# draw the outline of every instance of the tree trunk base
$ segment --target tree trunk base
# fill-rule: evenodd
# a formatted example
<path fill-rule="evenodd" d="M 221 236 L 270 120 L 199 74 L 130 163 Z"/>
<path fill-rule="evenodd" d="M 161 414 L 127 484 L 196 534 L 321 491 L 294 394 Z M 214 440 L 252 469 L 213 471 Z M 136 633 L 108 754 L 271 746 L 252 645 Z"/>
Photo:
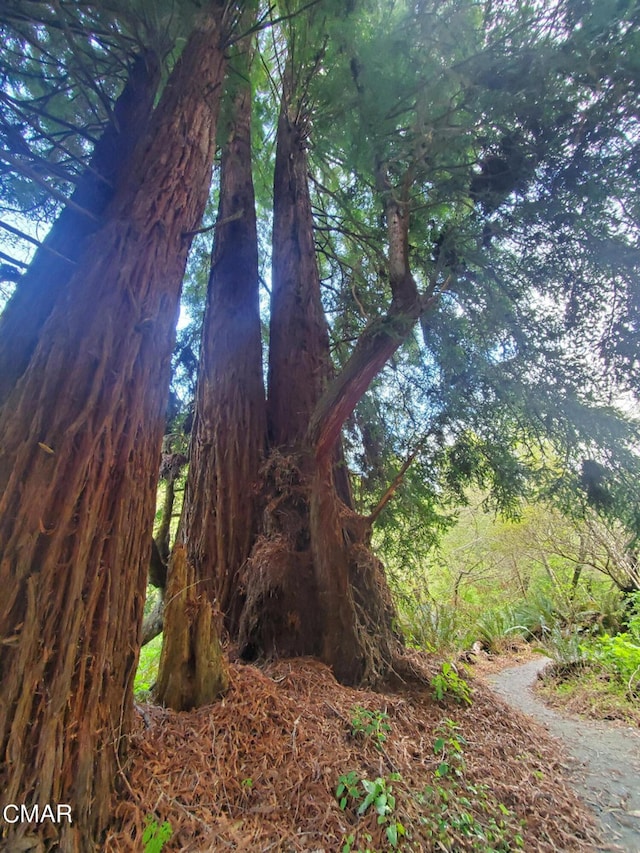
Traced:
<path fill-rule="evenodd" d="M 355 679 L 350 679 L 346 672 L 341 678 L 337 670 L 341 660 L 341 653 L 335 641 L 328 644 L 324 657 L 326 663 L 331 663 L 338 678 L 344 683 L 366 684 L 374 687 L 388 677 L 393 668 L 393 663 L 402 651 L 402 638 L 396 627 L 396 612 L 386 580 L 382 563 L 365 544 L 360 543 L 350 547 L 348 555 L 349 577 L 353 601 L 351 605 L 362 659 L 362 670 Z M 326 637 L 330 638 L 334 635 L 329 631 Z"/>
<path fill-rule="evenodd" d="M 174 549 L 166 596 L 164 615 L 165 632 L 156 691 L 156 698 L 160 703 L 177 711 L 189 710 L 212 703 L 227 690 L 229 682 L 228 670 L 220 642 L 216 617 L 213 608 L 204 592 L 198 592 L 196 585 L 192 582 L 184 547 L 178 544 Z"/>
<path fill-rule="evenodd" d="M 266 502 L 262 535 L 257 541 L 243 573 L 245 605 L 240 619 L 239 646 L 241 656 L 246 659 L 305 656 L 319 657 L 332 668 L 337 679 L 344 684 L 378 684 L 391 673 L 394 661 L 402 651 L 402 641 L 395 629 L 395 611 L 382 565 L 369 548 L 370 531 L 366 520 L 347 507 L 337 496 L 330 471 L 321 473 L 307 470 L 312 467 L 310 455 L 285 456 L 275 451 L 270 458 L 265 471 L 265 489 L 272 498 Z"/>
<path fill-rule="evenodd" d="M 246 660 L 269 659 L 280 657 L 319 656 L 321 649 L 321 623 L 319 616 L 312 560 L 310 551 L 297 551 L 291 540 L 283 535 L 264 536 L 258 539 L 243 573 L 243 582 L 246 597 L 240 621 L 238 642 L 241 656 Z"/>

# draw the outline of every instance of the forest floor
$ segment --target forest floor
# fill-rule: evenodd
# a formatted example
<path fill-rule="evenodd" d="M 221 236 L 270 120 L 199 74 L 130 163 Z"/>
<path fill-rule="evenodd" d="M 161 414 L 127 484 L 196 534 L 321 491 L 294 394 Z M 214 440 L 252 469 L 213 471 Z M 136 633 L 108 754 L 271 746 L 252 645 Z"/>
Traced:
<path fill-rule="evenodd" d="M 528 715 L 543 725 L 547 732 L 562 741 L 566 749 L 568 762 L 563 761 L 566 776 L 575 791 L 590 807 L 596 815 L 601 827 L 602 842 L 598 849 L 605 851 L 624 851 L 628 853 L 640 853 L 640 731 L 622 723 L 596 722 L 561 713 L 542 702 L 532 690 L 541 671 L 551 663 L 548 658 L 538 657 L 518 665 L 487 676 L 488 683 L 511 707 Z"/>
<path fill-rule="evenodd" d="M 103 848 L 107 851 L 234 851 L 313 851 L 317 853 L 411 851 L 557 851 L 586 853 L 597 849 L 597 829 L 591 813 L 567 782 L 572 774 L 557 741 L 529 717 L 507 707 L 481 679 L 470 678 L 472 704 L 463 706 L 447 696 L 438 702 L 428 684 L 396 682 L 381 692 L 339 686 L 326 666 L 308 659 L 276 662 L 263 668 L 233 664 L 230 690 L 220 703 L 189 713 L 176 713 L 151 704 L 138 705 L 126 770 L 127 781 L 114 807 L 114 823 Z M 164 821 L 170 823 L 171 837 L 164 846 L 145 847 L 142 839 L 144 828 L 159 841 Z M 436 660 L 422 658 L 419 663 L 434 675 L 440 670 Z"/>

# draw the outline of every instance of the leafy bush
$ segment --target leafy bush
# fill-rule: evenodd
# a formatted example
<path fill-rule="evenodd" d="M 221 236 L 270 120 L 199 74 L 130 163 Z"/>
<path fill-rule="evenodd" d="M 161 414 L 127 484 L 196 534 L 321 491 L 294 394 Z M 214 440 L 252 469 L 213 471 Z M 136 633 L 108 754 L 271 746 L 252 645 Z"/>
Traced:
<path fill-rule="evenodd" d="M 625 632 L 612 636 L 607 634 L 596 638 L 593 645 L 587 645 L 583 647 L 588 658 L 597 662 L 606 669 L 610 675 L 624 685 L 631 694 L 640 694 L 640 642 L 634 641 L 636 639 L 632 633 Z"/>
<path fill-rule="evenodd" d="M 494 652 L 498 652 L 503 644 L 502 642 L 506 637 L 519 636 L 527 637 L 531 633 L 527 625 L 520 623 L 521 614 L 517 614 L 514 605 L 505 605 L 505 606 L 487 611 L 484 615 L 478 617 L 476 621 L 476 630 L 478 637 L 485 647 Z"/>
<path fill-rule="evenodd" d="M 430 680 L 430 684 L 433 689 L 436 698 L 439 702 L 444 698 L 445 694 L 451 695 L 456 701 L 466 704 L 471 704 L 471 690 L 468 684 L 458 673 L 453 664 L 444 661 L 441 666 L 441 671 Z"/>
<path fill-rule="evenodd" d="M 432 601 L 424 601 L 406 594 L 398 599 L 398 607 L 400 627 L 408 645 L 430 652 L 449 650 L 461 648 L 464 644 L 461 634 L 460 621 L 460 614 L 452 605 L 442 605 Z"/>
<path fill-rule="evenodd" d="M 640 592 L 637 592 L 630 596 L 629 597 L 629 604 L 628 608 L 629 614 L 627 621 L 628 625 L 628 632 L 636 643 L 640 644 Z"/>
<path fill-rule="evenodd" d="M 558 626 L 554 626 L 546 636 L 542 647 L 545 653 L 560 667 L 573 667 L 587 662 L 588 658 L 583 639 L 578 633 L 563 630 Z"/>

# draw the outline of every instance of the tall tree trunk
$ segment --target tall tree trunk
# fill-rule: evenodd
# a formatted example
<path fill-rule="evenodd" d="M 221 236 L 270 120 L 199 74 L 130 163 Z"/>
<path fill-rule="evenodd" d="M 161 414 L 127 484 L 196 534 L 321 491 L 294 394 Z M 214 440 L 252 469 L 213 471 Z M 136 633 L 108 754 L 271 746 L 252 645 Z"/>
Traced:
<path fill-rule="evenodd" d="M 239 587 L 239 571 L 250 554 L 258 524 L 258 491 L 259 469 L 265 442 L 265 398 L 263 382 L 259 302 L 258 249 L 251 152 L 251 126 L 250 45 L 244 43 L 236 54 L 229 133 L 222 155 L 220 199 L 204 321 L 190 451 L 190 462 L 179 534 L 178 553 L 171 562 L 164 625 L 164 644 L 157 689 L 158 700 L 176 709 L 186 709 L 212 701 L 226 686 L 226 674 L 206 665 L 216 641 L 195 625 L 206 611 L 213 625 L 221 611 L 230 632 L 235 634 L 243 600 Z M 181 596 L 191 603 L 187 610 L 177 602 Z M 223 667 L 220 650 L 216 650 L 216 661 Z"/>
<path fill-rule="evenodd" d="M 170 439 L 165 436 L 160 469 L 160 479 L 165 481 L 165 491 L 162 506 L 162 518 L 155 539 L 160 558 L 166 564 L 169 560 L 171 549 L 171 533 L 176 491 L 176 482 L 182 469 L 188 463 L 188 457 L 179 452 L 171 452 Z M 164 587 L 166 583 L 159 583 L 154 585 Z"/>
<path fill-rule="evenodd" d="M 306 434 L 311 416 L 324 389 L 330 372 L 329 341 L 327 325 L 321 299 L 319 272 L 316 260 L 312 212 L 308 184 L 308 165 L 306 151 L 307 128 L 289 105 L 289 94 L 285 85 L 278 125 L 274 183 L 273 224 L 273 260 L 268 383 L 268 427 L 271 446 L 282 449 L 299 448 Z"/>
<path fill-rule="evenodd" d="M 39 826 L 36 833 L 55 839 L 65 851 L 90 851 L 108 822 L 113 788 L 132 715 L 132 684 L 137 658 L 174 330 L 190 234 L 198 226 L 208 194 L 220 91 L 225 62 L 219 20 L 225 3 L 214 0 L 201 15 L 157 107 L 144 145 L 136 149 L 128 183 L 122 185 L 47 321 L 29 364 L 0 413 L 0 641 L 3 650 L 0 662 L 0 803 L 69 803 L 74 822 Z M 14 843 L 27 829 L 25 825 L 2 826 L 2 833 Z"/>
<path fill-rule="evenodd" d="M 220 197 L 201 349 L 183 528 L 189 561 L 224 613 L 232 634 L 235 630 L 242 600 L 238 586 L 238 571 L 248 557 L 256 534 L 258 505 L 258 470 L 265 448 L 266 420 L 259 299 L 258 245 L 252 166 L 251 129 L 252 93 L 249 80 L 251 44 L 243 44 L 234 62 L 235 86 L 229 136 L 222 155 Z"/>
<path fill-rule="evenodd" d="M 263 533 L 257 540 L 243 574 L 246 599 L 239 626 L 239 642 L 244 657 L 319 655 L 322 642 L 322 619 L 318 607 L 309 530 L 309 484 L 314 462 L 304 442 L 311 414 L 325 386 L 330 366 L 328 333 L 321 300 L 319 275 L 316 261 L 311 204 L 308 189 L 305 131 L 289 101 L 290 89 L 285 81 L 277 132 L 274 190 L 273 257 L 267 413 L 270 453 L 264 476 L 265 509 Z"/>
<path fill-rule="evenodd" d="M 358 356 L 359 369 L 332 379 L 327 325 L 322 305 L 313 234 L 313 221 L 308 187 L 305 127 L 295 110 L 288 107 L 286 87 L 279 121 L 274 186 L 273 278 L 268 407 L 271 450 L 266 476 L 267 502 L 263 535 L 258 539 L 245 573 L 247 598 L 241 620 L 240 643 L 244 656 L 312 654 L 321 656 L 344 682 L 375 681 L 388 671 L 399 644 L 392 628 L 394 611 L 382 568 L 369 549 L 369 522 L 355 513 L 340 497 L 335 478 L 341 427 L 392 350 L 387 349 L 394 330 L 384 331 L 364 348 L 365 356 Z"/>
<path fill-rule="evenodd" d="M 150 52 L 137 58 L 131 68 L 129 78 L 114 107 L 110 123 L 96 144 L 90 161 L 71 198 L 72 204 L 63 210 L 19 282 L 16 291 L 0 317 L 0 407 L 28 365 L 45 322 L 68 282 L 74 274 L 89 239 L 103 224 L 103 214 L 130 167 L 132 152 L 147 129 L 160 79 L 160 68 L 155 55 Z"/>
<path fill-rule="evenodd" d="M 390 192 L 384 192 L 389 250 L 389 273 L 392 298 L 387 314 L 371 324 L 363 333 L 342 371 L 328 385 L 317 405 L 310 421 L 307 439 L 312 449 L 316 468 L 311 497 L 311 537 L 313 545 L 317 587 L 325 618 L 322 658 L 333 667 L 337 677 L 346 682 L 375 681 L 389 672 L 398 657 L 399 639 L 394 630 L 395 612 L 382 565 L 370 550 L 370 530 L 374 517 L 361 517 L 341 506 L 335 495 L 331 477 L 333 467 L 331 461 L 345 421 L 352 413 L 373 379 L 413 329 L 422 311 L 429 307 L 429 301 L 421 299 L 409 265 L 409 219 L 406 205 Z"/>

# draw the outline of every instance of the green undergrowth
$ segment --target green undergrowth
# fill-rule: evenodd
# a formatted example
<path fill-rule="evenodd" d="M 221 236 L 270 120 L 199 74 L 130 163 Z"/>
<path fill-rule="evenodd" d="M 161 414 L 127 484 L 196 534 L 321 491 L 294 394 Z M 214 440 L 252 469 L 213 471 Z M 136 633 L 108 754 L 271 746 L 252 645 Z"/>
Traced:
<path fill-rule="evenodd" d="M 456 666 L 448 662 L 443 662 L 439 672 L 431 678 L 430 682 L 435 698 L 440 702 L 447 696 L 452 698 L 459 703 L 470 705 L 472 701 L 471 689 L 465 679 L 461 677 Z"/>
<path fill-rule="evenodd" d="M 640 720 L 640 593 L 626 598 L 609 584 L 590 583 L 588 587 L 555 586 L 539 580 L 528 591 L 527 596 L 497 604 L 493 603 L 491 590 L 477 588 L 458 600 L 455 607 L 445 599 L 437 601 L 406 587 L 396 594 L 399 611 L 399 622 L 408 643 L 414 647 L 430 653 L 452 656 L 477 644 L 490 655 L 499 655 L 522 649 L 524 643 L 553 659 L 555 666 L 542 689 L 548 701 L 565 706 L 570 711 L 600 719 L 620 719 L 637 724 Z M 442 671 L 432 679 L 435 698 L 442 699 L 446 694 L 466 703 L 463 678 L 458 682 L 458 670 L 450 664 L 444 664 Z"/>
<path fill-rule="evenodd" d="M 640 592 L 628 600 L 626 615 L 626 629 L 615 634 L 605 632 L 580 635 L 554 630 L 545 643 L 544 650 L 554 661 L 554 665 L 546 676 L 541 690 L 549 700 L 572 711 L 599 719 L 620 719 L 640 725 Z"/>
<path fill-rule="evenodd" d="M 149 814 L 146 818 L 144 831 L 142 837 L 143 853 L 162 853 L 166 843 L 171 839 L 173 832 L 170 822 L 166 821 L 160 825 L 153 815 Z"/>
<path fill-rule="evenodd" d="M 486 602 L 478 591 L 472 605 L 468 601 L 452 602 L 427 600 L 407 594 L 395 595 L 399 613 L 398 622 L 408 644 L 412 647 L 432 653 L 449 653 L 469 649 L 477 641 L 487 651 L 493 654 L 503 653 L 523 640 L 534 645 L 547 642 L 554 633 L 581 636 L 592 631 L 608 631 L 612 634 L 620 630 L 623 618 L 620 593 L 604 587 L 597 597 L 588 597 L 568 603 L 562 596 L 554 595 L 547 589 L 534 589 L 525 597 L 493 605 L 488 595 Z"/>
<path fill-rule="evenodd" d="M 539 684 L 538 691 L 549 704 L 575 714 L 592 719 L 601 720 L 619 720 L 640 727 L 640 703 L 637 698 L 632 699 L 625 692 L 620 690 L 604 671 L 588 664 L 552 669 Z"/>
<path fill-rule="evenodd" d="M 150 697 L 151 691 L 156 681 L 158 672 L 162 642 L 162 633 L 141 648 L 139 661 L 134 682 L 134 694 L 136 701 L 147 701 Z"/>
<path fill-rule="evenodd" d="M 352 770 L 340 776 L 334 794 L 349 826 L 342 840 L 341 853 L 387 853 L 433 849 L 445 851 L 467 850 L 479 853 L 496 853 L 521 850 L 523 846 L 522 825 L 513 812 L 497 799 L 487 785 L 475 783 L 467 777 L 465 758 L 468 745 L 458 724 L 447 718 L 438 725 L 432 747 L 431 779 L 419 789 L 415 789 L 397 772 L 369 777 Z M 369 734 L 375 740 L 375 730 Z"/>
<path fill-rule="evenodd" d="M 381 750 L 391 730 L 388 714 L 384 711 L 370 710 L 358 705 L 353 708 L 351 714 L 351 736 L 356 737 L 367 738 L 373 741 L 377 749 Z"/>

